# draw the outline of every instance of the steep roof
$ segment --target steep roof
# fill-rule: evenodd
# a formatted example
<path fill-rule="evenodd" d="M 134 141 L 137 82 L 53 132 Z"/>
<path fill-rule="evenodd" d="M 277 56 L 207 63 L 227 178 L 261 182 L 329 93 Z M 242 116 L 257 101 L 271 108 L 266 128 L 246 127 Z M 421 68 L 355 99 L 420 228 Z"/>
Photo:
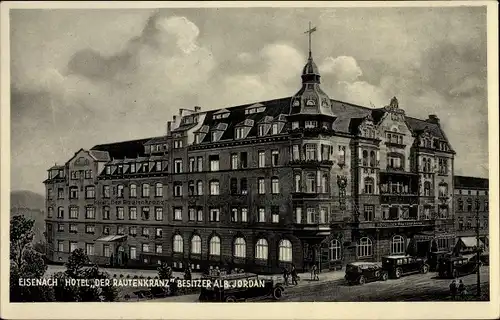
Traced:
<path fill-rule="evenodd" d="M 109 161 L 110 159 L 109 153 L 107 151 L 93 150 L 92 149 L 88 151 L 90 154 L 95 160 L 105 162 Z"/>
<path fill-rule="evenodd" d="M 89 150 L 107 151 L 111 159 L 135 158 L 139 156 L 145 156 L 144 144 L 154 138 L 148 138 L 146 139 L 142 139 L 127 141 L 96 145 Z"/>
<path fill-rule="evenodd" d="M 462 189 L 460 188 L 469 189 L 488 189 L 489 187 L 489 179 L 476 177 L 462 176 L 455 175 L 454 178 L 454 185 L 455 189 Z"/>

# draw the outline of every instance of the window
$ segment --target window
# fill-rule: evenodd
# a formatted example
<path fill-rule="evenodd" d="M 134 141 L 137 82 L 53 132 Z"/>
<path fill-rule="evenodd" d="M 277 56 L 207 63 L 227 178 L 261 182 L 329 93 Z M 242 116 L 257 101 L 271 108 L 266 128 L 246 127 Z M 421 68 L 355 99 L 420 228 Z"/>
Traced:
<path fill-rule="evenodd" d="M 243 222 L 247 222 L 248 216 L 248 209 L 246 208 L 242 208 L 241 211 L 241 221 Z"/>
<path fill-rule="evenodd" d="M 324 224 L 327 222 L 327 209 L 325 208 L 320 208 L 320 214 L 319 219 L 320 217 L 319 223 Z"/>
<path fill-rule="evenodd" d="M 341 260 L 341 248 L 340 241 L 334 239 L 330 241 L 329 246 L 329 260 L 332 261 Z"/>
<path fill-rule="evenodd" d="M 442 183 L 440 184 L 439 185 L 439 197 L 447 197 L 448 193 L 448 185 L 446 183 Z"/>
<path fill-rule="evenodd" d="M 248 192 L 248 187 L 247 180 L 246 178 L 242 178 L 240 181 L 240 191 L 242 195 L 246 195 Z"/>
<path fill-rule="evenodd" d="M 319 190 L 323 193 L 328 193 L 328 176 L 329 175 L 325 174 L 321 177 L 321 190 Z"/>
<path fill-rule="evenodd" d="M 315 209 L 313 208 L 307 208 L 307 213 L 306 220 L 308 224 L 311 224 L 315 222 Z"/>
<path fill-rule="evenodd" d="M 211 180 L 213 181 L 210 181 L 210 195 L 219 195 L 220 193 L 220 186 L 219 181 L 215 180 Z"/>
<path fill-rule="evenodd" d="M 203 157 L 197 157 L 197 170 L 198 172 L 202 172 L 203 170 Z"/>
<path fill-rule="evenodd" d="M 156 207 L 155 210 L 155 219 L 156 221 L 160 221 L 163 220 L 163 208 L 161 207 Z"/>
<path fill-rule="evenodd" d="M 95 253 L 95 249 L 94 244 L 91 244 L 87 243 L 86 246 L 86 254 L 90 256 L 94 255 Z"/>
<path fill-rule="evenodd" d="M 86 199 L 94 199 L 95 197 L 95 187 L 93 186 L 86 186 L 85 189 L 85 195 Z"/>
<path fill-rule="evenodd" d="M 155 166 L 155 170 L 159 172 L 162 171 L 162 162 L 160 161 L 156 161 Z"/>
<path fill-rule="evenodd" d="M 77 249 L 78 249 L 78 243 L 76 242 L 70 242 L 70 252 L 72 252 Z"/>
<path fill-rule="evenodd" d="M 237 184 L 237 178 L 231 178 L 230 181 L 230 194 L 232 195 L 236 195 L 238 193 L 237 186 L 238 182 Z"/>
<path fill-rule="evenodd" d="M 258 136 L 264 136 L 266 133 L 266 126 L 264 125 L 259 125 L 258 128 Z"/>
<path fill-rule="evenodd" d="M 162 197 L 163 195 L 163 187 L 162 183 L 156 183 L 155 188 L 155 197 Z"/>
<path fill-rule="evenodd" d="M 209 246 L 209 254 L 215 256 L 219 256 L 220 254 L 220 248 L 221 242 L 220 244 L 220 239 L 218 236 L 214 236 L 210 239 Z"/>
<path fill-rule="evenodd" d="M 72 187 L 70 187 L 69 192 L 70 190 L 69 198 L 72 199 L 78 199 L 78 187 L 74 186 Z"/>
<path fill-rule="evenodd" d="M 306 160 L 316 160 L 317 158 L 317 149 L 316 145 L 312 144 L 307 144 L 305 148 L 306 150 Z"/>
<path fill-rule="evenodd" d="M 257 241 L 255 253 L 255 258 L 261 260 L 267 260 L 268 258 L 268 243 L 266 239 L 260 239 Z"/>
<path fill-rule="evenodd" d="M 117 220 L 123 220 L 124 218 L 124 208 L 122 207 L 116 207 L 116 212 Z"/>
<path fill-rule="evenodd" d="M 130 197 L 133 198 L 137 197 L 137 188 L 136 184 L 131 184 L 130 187 Z"/>
<path fill-rule="evenodd" d="M 292 121 L 292 130 L 300 128 L 299 127 L 299 123 L 298 121 L 294 121 L 293 123 Z"/>
<path fill-rule="evenodd" d="M 357 251 L 358 257 L 367 257 L 372 256 L 372 242 L 370 238 L 364 237 L 359 240 L 357 244 Z"/>
<path fill-rule="evenodd" d="M 300 174 L 296 174 L 294 179 L 295 181 L 295 192 L 301 192 L 301 176 Z"/>
<path fill-rule="evenodd" d="M 406 250 L 405 249 L 405 242 L 403 237 L 398 235 L 397 235 L 393 237 L 391 243 L 391 254 L 404 254 Z"/>
<path fill-rule="evenodd" d="M 439 158 L 438 161 L 438 173 L 444 175 L 446 175 L 448 172 L 448 160 L 443 158 Z"/>
<path fill-rule="evenodd" d="M 307 175 L 306 184 L 308 194 L 309 193 L 315 193 L 316 191 L 316 179 L 315 174 L 311 173 Z"/>
<path fill-rule="evenodd" d="M 261 194 L 265 194 L 265 182 L 264 178 L 259 178 L 258 181 L 258 193 Z"/>
<path fill-rule="evenodd" d="M 273 150 L 271 154 L 272 162 L 272 166 L 278 166 L 279 164 L 279 151 L 277 150 Z"/>
<path fill-rule="evenodd" d="M 87 219 L 95 219 L 95 207 L 89 206 L 87 208 L 86 206 L 86 210 L 85 217 Z"/>
<path fill-rule="evenodd" d="M 181 140 L 174 140 L 174 146 L 172 147 L 177 148 L 182 148 L 183 144 L 182 142 L 184 141 Z"/>
<path fill-rule="evenodd" d="M 300 149 L 299 145 L 293 145 L 292 148 L 292 160 L 300 160 Z"/>
<path fill-rule="evenodd" d="M 142 207 L 142 220 L 149 220 L 150 208 L 148 207 Z"/>
<path fill-rule="evenodd" d="M 199 221 L 203 221 L 203 209 L 199 208 L 197 211 L 197 220 Z"/>
<path fill-rule="evenodd" d="M 94 234 L 95 232 L 95 226 L 93 225 L 86 225 L 85 228 L 85 233 L 90 234 Z"/>
<path fill-rule="evenodd" d="M 259 151 L 258 154 L 258 167 L 260 168 L 265 167 L 265 151 Z"/>
<path fill-rule="evenodd" d="M 58 207 L 57 218 L 63 219 L 64 217 L 64 207 Z"/>
<path fill-rule="evenodd" d="M 343 165 L 344 163 L 345 165 L 346 155 L 346 147 L 344 146 L 339 146 L 339 164 Z"/>
<path fill-rule="evenodd" d="M 233 170 L 238 169 L 238 162 L 239 164 L 238 154 L 232 154 L 231 157 L 231 167 Z"/>
<path fill-rule="evenodd" d="M 464 203 L 462 199 L 458 199 L 458 210 L 456 211 L 464 211 Z"/>
<path fill-rule="evenodd" d="M 431 186 L 430 182 L 426 181 L 425 183 L 424 181 L 424 196 L 430 196 L 431 190 Z"/>
<path fill-rule="evenodd" d="M 374 182 L 373 178 L 366 177 L 364 181 L 364 193 L 367 194 L 373 194 L 374 192 Z"/>
<path fill-rule="evenodd" d="M 174 236 L 173 241 L 173 252 L 180 253 L 184 252 L 183 251 L 183 239 L 181 235 L 178 234 Z"/>
<path fill-rule="evenodd" d="M 198 235 L 194 235 L 191 240 L 191 253 L 194 254 L 201 254 L 201 237 Z"/>
<path fill-rule="evenodd" d="M 231 222 L 237 222 L 238 220 L 238 209 L 236 208 L 232 208 L 231 211 Z"/>
<path fill-rule="evenodd" d="M 174 208 L 174 220 L 182 220 L 182 208 L 178 207 Z"/>
<path fill-rule="evenodd" d="M 103 226 L 103 234 L 105 235 L 109 235 L 110 231 L 110 227 L 105 226 L 104 228 Z"/>
<path fill-rule="evenodd" d="M 131 163 L 133 164 L 130 164 L 130 173 L 135 173 L 136 171 L 136 167 L 135 163 Z"/>
<path fill-rule="evenodd" d="M 143 184 L 142 187 L 142 197 L 148 197 L 150 196 L 149 189 L 149 184 Z"/>
<path fill-rule="evenodd" d="M 362 166 L 368 166 L 368 152 L 365 150 L 363 150 L 362 153 Z"/>
<path fill-rule="evenodd" d="M 130 259 L 137 259 L 137 253 L 136 248 L 135 246 L 131 246 L 129 247 L 130 251 Z"/>
<path fill-rule="evenodd" d="M 272 180 L 272 188 L 271 192 L 274 194 L 278 194 L 280 191 L 279 185 L 279 181 L 277 177 L 273 177 Z"/>
<path fill-rule="evenodd" d="M 137 227 L 133 226 L 129 228 L 129 235 L 134 236 L 138 235 L 137 234 Z"/>
<path fill-rule="evenodd" d="M 197 195 L 203 195 L 203 183 L 202 181 L 198 181 L 197 184 Z"/>
<path fill-rule="evenodd" d="M 403 160 L 401 155 L 392 154 L 394 155 L 389 155 L 387 158 L 388 167 L 396 169 L 403 168 Z"/>
<path fill-rule="evenodd" d="M 240 155 L 240 160 L 241 168 L 247 168 L 248 164 L 248 157 L 247 152 L 241 152 Z"/>
<path fill-rule="evenodd" d="M 182 189 L 183 189 L 182 186 L 182 182 L 174 182 L 174 197 L 182 197 L 182 192 L 183 194 Z"/>
<path fill-rule="evenodd" d="M 79 210 L 78 207 L 70 207 L 70 219 L 78 219 L 79 214 Z"/>
<path fill-rule="evenodd" d="M 193 157 L 189 158 L 189 172 L 195 172 L 195 159 L 196 158 Z"/>
<path fill-rule="evenodd" d="M 64 224 L 61 224 L 61 223 L 57 225 L 58 227 L 57 231 L 60 232 L 64 232 Z"/>
<path fill-rule="evenodd" d="M 60 252 L 64 252 L 64 241 L 58 240 L 58 251 Z"/>
<path fill-rule="evenodd" d="M 220 220 L 220 210 L 216 208 L 212 209 L 210 209 L 210 221 L 215 222 L 221 221 Z"/>
<path fill-rule="evenodd" d="M 182 164 L 182 160 L 180 159 L 175 159 L 174 162 L 174 173 L 181 173 L 183 172 L 182 167 L 183 167 Z"/>
<path fill-rule="evenodd" d="M 279 244 L 279 261 L 284 262 L 291 262 L 292 260 L 292 246 L 291 242 L 287 239 L 282 239 Z"/>
<path fill-rule="evenodd" d="M 196 212 L 195 208 L 189 208 L 188 211 L 188 220 L 191 221 L 196 221 Z"/>
<path fill-rule="evenodd" d="M 484 211 L 488 211 L 489 209 L 489 203 L 488 201 L 490 200 L 486 199 L 484 201 Z"/>
<path fill-rule="evenodd" d="M 146 162 L 142 164 L 142 172 L 149 172 L 149 164 L 150 163 Z"/>
<path fill-rule="evenodd" d="M 374 217 L 374 206 L 372 205 L 364 205 L 364 217 L 365 221 L 373 221 Z"/>
<path fill-rule="evenodd" d="M 149 229 L 147 227 L 143 227 L 142 230 L 142 236 L 149 237 Z"/>
<path fill-rule="evenodd" d="M 298 223 L 298 224 L 302 223 L 302 209 L 301 207 L 297 207 L 295 210 L 296 214 L 296 223 Z"/>
<path fill-rule="evenodd" d="M 47 215 L 49 219 L 50 218 L 53 216 L 53 211 L 54 211 L 53 207 L 48 207 Z"/>
<path fill-rule="evenodd" d="M 104 220 L 109 220 L 110 218 L 110 208 L 106 206 L 105 207 L 104 206 L 102 211 L 103 219 Z"/>
<path fill-rule="evenodd" d="M 117 234 L 120 235 L 124 235 L 124 227 L 120 226 L 117 228 Z"/>
<path fill-rule="evenodd" d="M 142 252 L 148 253 L 149 251 L 149 244 L 142 244 Z"/>
<path fill-rule="evenodd" d="M 266 218 L 265 220 L 265 208 L 259 208 L 258 211 L 259 215 L 258 218 L 258 222 L 265 222 Z"/>
<path fill-rule="evenodd" d="M 158 244 L 155 245 L 155 250 L 156 254 L 161 254 L 162 252 L 162 245 Z"/>
<path fill-rule="evenodd" d="M 239 237 L 235 239 L 234 244 L 234 257 L 241 258 L 245 258 L 246 256 L 246 243 L 244 239 L 244 238 Z"/>
<path fill-rule="evenodd" d="M 317 126 L 317 121 L 305 121 L 305 128 L 316 128 Z"/>
<path fill-rule="evenodd" d="M 124 196 L 124 186 L 122 185 L 118 185 L 117 188 L 117 197 L 119 198 L 123 198 Z"/>
<path fill-rule="evenodd" d="M 244 135 L 245 129 L 243 127 L 239 127 L 235 129 L 236 133 L 236 139 L 242 139 L 246 136 Z"/>
<path fill-rule="evenodd" d="M 271 206 L 271 209 L 272 223 L 279 223 L 279 206 Z"/>
<path fill-rule="evenodd" d="M 209 156 L 210 166 L 210 171 L 219 171 L 219 155 L 211 155 Z"/>
<path fill-rule="evenodd" d="M 376 155 L 374 151 L 370 151 L 370 161 L 369 166 L 371 167 L 375 167 L 376 165 Z"/>
<path fill-rule="evenodd" d="M 64 199 L 64 189 L 62 188 L 58 188 L 58 193 L 57 195 L 58 199 Z"/>

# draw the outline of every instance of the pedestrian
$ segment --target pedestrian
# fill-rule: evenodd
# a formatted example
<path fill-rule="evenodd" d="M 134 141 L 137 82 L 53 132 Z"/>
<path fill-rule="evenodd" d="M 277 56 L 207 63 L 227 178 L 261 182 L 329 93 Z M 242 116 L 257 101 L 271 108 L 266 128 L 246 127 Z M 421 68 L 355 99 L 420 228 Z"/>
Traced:
<path fill-rule="evenodd" d="M 191 275 L 191 269 L 189 265 L 188 265 L 185 271 L 184 278 L 186 280 L 191 280 L 192 276 Z"/>
<path fill-rule="evenodd" d="M 466 294 L 466 289 L 464 284 L 462 280 L 462 279 L 459 280 L 458 291 L 460 295 L 461 299 L 464 299 Z"/>
<path fill-rule="evenodd" d="M 319 269 L 316 264 L 313 266 L 314 280 L 315 281 L 319 281 Z"/>
<path fill-rule="evenodd" d="M 314 264 L 311 269 L 310 273 L 311 281 L 314 280 L 316 271 L 316 265 Z"/>
<path fill-rule="evenodd" d="M 298 285 L 298 282 L 297 277 L 298 279 L 297 271 L 294 265 L 292 263 L 291 272 L 290 272 L 292 279 L 292 284 L 294 285 Z"/>
<path fill-rule="evenodd" d="M 456 299 L 457 289 L 457 283 L 455 278 L 454 281 L 453 279 L 449 286 L 450 290 L 450 292 L 452 300 L 454 300 Z"/>
<path fill-rule="evenodd" d="M 289 279 L 288 281 L 289 276 L 289 272 L 287 268 L 285 266 L 283 269 L 283 274 L 284 282 L 285 286 L 288 286 L 289 284 Z"/>

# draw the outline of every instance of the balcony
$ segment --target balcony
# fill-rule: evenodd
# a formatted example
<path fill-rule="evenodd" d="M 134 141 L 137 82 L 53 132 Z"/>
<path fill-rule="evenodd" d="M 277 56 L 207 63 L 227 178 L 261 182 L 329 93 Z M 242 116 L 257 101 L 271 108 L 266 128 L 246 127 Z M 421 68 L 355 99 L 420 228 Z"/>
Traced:
<path fill-rule="evenodd" d="M 329 160 L 291 160 L 289 163 L 290 166 L 295 167 L 307 167 L 311 168 L 324 167 L 329 167 L 333 166 L 334 162 L 335 161 Z"/>
<path fill-rule="evenodd" d="M 435 220 L 430 219 L 426 219 L 422 217 L 420 219 L 412 218 L 385 219 L 379 219 L 371 221 L 359 221 L 359 227 L 364 229 L 373 228 L 392 228 L 407 227 L 430 226 L 435 226 Z"/>
<path fill-rule="evenodd" d="M 331 195 L 328 193 L 322 193 L 302 192 L 293 192 L 291 194 L 292 196 L 292 200 L 305 200 L 309 199 L 316 200 L 331 200 Z"/>
<path fill-rule="evenodd" d="M 418 194 L 413 194 L 407 193 L 409 194 L 395 193 L 381 193 L 380 196 L 380 202 L 382 203 L 407 204 L 411 205 L 412 204 L 418 204 Z"/>
<path fill-rule="evenodd" d="M 331 135 L 335 134 L 335 131 L 331 129 L 324 127 L 316 127 L 314 128 L 297 128 L 290 130 L 289 134 L 301 134 L 305 137 L 309 137 L 316 136 L 320 134 L 327 135 Z"/>

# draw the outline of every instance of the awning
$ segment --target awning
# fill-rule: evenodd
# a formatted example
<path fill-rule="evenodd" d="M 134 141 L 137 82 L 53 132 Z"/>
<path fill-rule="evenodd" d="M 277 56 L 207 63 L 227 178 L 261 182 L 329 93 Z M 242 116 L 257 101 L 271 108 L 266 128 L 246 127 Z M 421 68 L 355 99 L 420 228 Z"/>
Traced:
<path fill-rule="evenodd" d="M 466 247 L 470 247 L 470 248 L 478 246 L 477 245 L 477 239 L 474 237 L 461 237 L 460 240 Z M 479 241 L 479 246 L 482 247 L 480 246 L 484 247 L 484 243 L 480 240 Z"/>
<path fill-rule="evenodd" d="M 96 241 L 103 242 L 113 242 L 123 240 L 128 236 L 125 235 L 110 235 L 105 237 L 97 239 Z"/>

